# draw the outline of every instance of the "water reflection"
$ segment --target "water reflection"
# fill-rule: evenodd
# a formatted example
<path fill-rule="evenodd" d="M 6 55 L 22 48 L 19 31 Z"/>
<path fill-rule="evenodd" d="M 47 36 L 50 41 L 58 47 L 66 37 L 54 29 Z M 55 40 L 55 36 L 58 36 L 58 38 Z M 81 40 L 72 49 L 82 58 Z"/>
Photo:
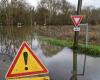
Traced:
<path fill-rule="evenodd" d="M 46 61 L 48 67 L 52 78 L 54 80 L 69 80 L 72 74 L 71 75 L 72 69 L 72 51 L 70 49 L 66 48 L 65 48 L 56 55 L 50 58 L 47 58 Z"/>
<path fill-rule="evenodd" d="M 70 80 L 71 76 L 72 76 L 73 64 L 73 51 L 70 49 L 66 47 L 62 49 L 60 49 L 60 51 L 55 54 L 52 53 L 52 56 L 45 56 L 44 52 L 46 49 L 45 47 L 45 50 L 42 50 L 39 42 L 37 39 L 33 39 L 32 42 L 32 48 L 35 52 L 38 57 L 42 60 L 49 70 L 51 78 L 53 79 L 51 80 Z M 88 56 L 87 55 L 86 70 L 85 74 L 84 76 L 80 76 L 79 75 L 78 80 L 100 80 L 100 58 L 96 58 Z M 3 64 L 1 65 L 0 66 L 0 80 L 4 80 L 4 77 L 11 62 L 10 57 L 9 59 L 8 55 L 0 55 L 0 64 Z M 78 74 L 81 74 L 82 72 L 84 59 L 84 55 L 78 55 Z M 10 47 L 13 48 L 13 46 Z M 51 49 L 54 47 L 50 48 Z M 50 52 L 49 54 L 51 54 Z"/>
<path fill-rule="evenodd" d="M 73 56 L 73 51 L 72 53 L 71 49 L 65 48 L 61 51 L 57 53 L 59 54 L 52 56 L 54 57 L 49 57 L 45 59 L 46 63 L 47 66 L 50 72 L 51 76 L 53 79 L 54 80 L 70 80 L 70 78 L 72 75 L 72 64 L 73 58 L 72 60 Z M 84 76 L 78 76 L 78 80 L 100 80 L 100 63 L 99 65 L 100 61 L 100 58 L 96 58 L 87 56 L 86 71 Z M 84 59 L 84 55 L 78 55 L 78 74 L 82 74 L 83 66 Z"/>
<path fill-rule="evenodd" d="M 38 47 L 36 51 L 37 55 L 38 56 L 39 56 L 48 68 L 50 72 L 50 75 L 53 80 L 70 80 L 71 76 L 72 76 L 73 64 L 73 51 L 70 49 L 66 47 L 64 48 L 55 55 L 46 57 L 43 50 L 39 48 Z M 98 58 L 87 56 L 86 69 L 85 75 L 83 76 L 78 76 L 78 80 L 100 80 L 100 66 L 99 61 L 100 63 L 100 58 Z M 78 74 L 82 74 L 83 70 L 84 56 L 85 55 L 78 55 Z"/>

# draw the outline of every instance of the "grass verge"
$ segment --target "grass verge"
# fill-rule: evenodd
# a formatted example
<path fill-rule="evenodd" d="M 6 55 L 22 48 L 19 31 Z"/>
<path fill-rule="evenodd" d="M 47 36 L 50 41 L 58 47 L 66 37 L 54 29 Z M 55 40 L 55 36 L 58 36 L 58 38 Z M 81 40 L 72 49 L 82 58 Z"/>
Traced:
<path fill-rule="evenodd" d="M 79 44 L 79 46 L 77 50 L 79 52 L 87 55 L 96 57 L 100 57 L 100 46 L 92 45 L 88 45 L 86 49 L 86 47 L 85 44 Z M 63 47 L 68 47 L 73 49 L 73 41 L 69 40 L 60 40 L 52 38 L 50 38 L 42 37 L 42 39 L 41 37 L 42 41 L 44 41 L 49 44 Z"/>

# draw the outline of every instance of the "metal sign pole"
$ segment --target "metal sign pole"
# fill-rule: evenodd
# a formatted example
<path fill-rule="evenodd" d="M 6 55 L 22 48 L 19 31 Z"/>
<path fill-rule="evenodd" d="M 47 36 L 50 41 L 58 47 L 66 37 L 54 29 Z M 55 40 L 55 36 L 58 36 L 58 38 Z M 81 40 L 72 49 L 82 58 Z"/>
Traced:
<path fill-rule="evenodd" d="M 88 22 L 86 25 L 86 49 L 88 45 Z M 83 75 L 84 75 L 86 67 L 86 53 L 85 55 L 84 62 L 83 71 Z"/>
<path fill-rule="evenodd" d="M 85 39 L 85 46 L 87 49 L 88 43 L 88 23 L 86 24 L 80 24 L 80 26 L 85 26 L 85 36 L 86 34 Z M 86 68 L 86 60 L 87 58 L 85 53 L 83 64 L 83 72 L 81 74 L 77 74 L 77 76 L 84 76 Z"/>
<path fill-rule="evenodd" d="M 78 47 L 78 39 L 79 33 L 80 32 L 76 31 L 75 30 L 74 41 L 73 48 L 74 46 L 73 55 L 73 75 L 72 78 L 73 76 L 72 80 L 77 80 L 77 51 L 76 51 Z M 83 0 L 78 0 L 78 2 L 77 15 L 79 15 L 81 13 L 82 1 Z"/>

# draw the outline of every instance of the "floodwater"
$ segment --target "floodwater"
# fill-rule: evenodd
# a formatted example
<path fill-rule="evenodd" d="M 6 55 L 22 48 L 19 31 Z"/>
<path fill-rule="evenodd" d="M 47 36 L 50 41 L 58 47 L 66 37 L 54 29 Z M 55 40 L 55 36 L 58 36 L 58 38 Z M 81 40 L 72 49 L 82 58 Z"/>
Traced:
<path fill-rule="evenodd" d="M 59 52 L 55 55 L 54 55 L 51 57 L 44 57 L 41 59 L 45 61 L 44 62 L 47 66 L 50 72 L 51 78 L 54 80 L 70 80 L 70 79 L 72 75 L 73 65 L 72 66 L 73 62 L 73 51 L 70 49 L 66 47 L 64 48 Z M 100 61 L 100 58 L 96 58 L 88 56 L 87 57 L 86 66 L 85 75 L 83 76 L 78 76 L 78 80 L 100 80 L 100 63 L 99 65 Z M 78 74 L 82 74 L 83 70 L 84 56 L 85 55 L 78 55 Z M 43 54 L 40 55 L 44 56 Z"/>
<path fill-rule="evenodd" d="M 36 39 L 38 38 L 33 39 L 34 37 L 32 31 L 31 33 L 31 28 L 29 29 L 28 30 L 25 26 L 23 30 L 23 28 L 17 28 L 13 30 L 11 30 L 8 28 L 4 30 L 5 29 L 0 29 L 0 80 L 5 80 L 5 75 L 11 63 L 13 58 L 17 52 L 19 47 L 22 42 L 23 41 L 25 40 L 29 42 L 31 47 L 35 52 L 37 56 L 41 59 L 48 69 L 50 74 L 51 80 L 70 80 L 71 76 L 72 78 L 73 66 L 73 51 L 71 49 L 67 48 L 68 47 L 63 48 L 56 46 L 52 46 L 47 44 L 47 45 L 40 44 L 38 40 Z M 78 76 L 78 80 L 100 80 L 100 58 L 98 57 L 93 57 L 87 56 L 86 64 L 86 68 L 84 76 Z M 83 70 L 84 56 L 85 55 L 78 54 L 77 61 L 78 61 L 78 65 L 77 70 L 78 68 L 78 74 L 82 74 Z M 3 52 L 4 54 L 1 53 Z"/>
<path fill-rule="evenodd" d="M 55 54 L 51 53 L 47 53 L 49 54 L 53 54 L 49 56 L 50 55 L 46 55 L 45 51 L 46 49 L 46 48 L 44 49 L 42 48 L 37 40 L 38 39 L 34 39 L 33 41 L 32 39 L 32 48 L 35 52 L 37 56 L 41 59 L 48 69 L 50 74 L 51 79 L 54 80 L 70 80 L 71 76 L 72 76 L 73 64 L 73 51 L 70 49 L 66 47 L 64 48 L 60 48 L 60 52 L 58 49 L 58 52 Z M 83 76 L 78 76 L 78 80 L 100 80 L 100 58 L 87 56 L 86 65 L 85 75 Z M 10 66 L 11 60 L 9 56 L 7 55 L 2 55 L 1 53 L 0 58 L 0 80 L 5 80 L 5 78 L 4 77 L 7 71 L 9 66 Z M 78 68 L 78 74 L 81 74 L 83 69 L 84 55 L 79 55 L 78 53 L 78 65 L 77 70 Z M 50 49 L 54 49 L 52 48 L 54 47 L 50 48 Z"/>

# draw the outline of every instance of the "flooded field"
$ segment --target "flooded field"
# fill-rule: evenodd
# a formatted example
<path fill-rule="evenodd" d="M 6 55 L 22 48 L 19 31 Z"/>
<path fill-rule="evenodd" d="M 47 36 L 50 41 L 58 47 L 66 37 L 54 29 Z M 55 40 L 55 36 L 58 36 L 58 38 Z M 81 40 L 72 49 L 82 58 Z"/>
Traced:
<path fill-rule="evenodd" d="M 18 29 L 13 30 L 9 29 L 8 30 L 4 29 L 6 30 L 1 30 L 0 33 L 1 31 L 0 38 L 0 80 L 5 80 L 5 75 L 13 59 L 13 58 L 16 54 L 18 50 L 20 45 L 21 45 L 22 41 L 28 41 L 28 44 L 29 42 L 31 48 L 35 51 L 36 55 L 42 60 L 47 67 L 49 71 L 51 79 L 52 80 L 71 80 L 73 69 L 73 51 L 70 49 L 66 47 L 62 47 L 54 46 L 44 43 L 43 44 L 40 38 L 39 40 L 37 36 L 34 36 L 34 34 L 31 30 L 31 27 L 28 31 L 27 28 L 23 30 L 24 29 L 20 28 Z M 84 75 L 78 76 L 78 80 L 100 80 L 100 58 L 98 57 L 93 57 L 87 56 L 86 64 L 86 68 L 85 73 Z M 78 60 L 77 58 L 78 64 L 78 68 L 77 66 L 78 72 L 78 74 L 82 74 L 83 70 L 84 58 L 85 55 L 78 54 Z"/>
<path fill-rule="evenodd" d="M 27 78 L 27 80 L 33 80 L 33 78 L 37 80 L 37 76 L 40 80 L 40 77 L 42 78 L 41 80 L 49 80 L 49 76 L 51 80 L 100 80 L 100 6 L 98 3 L 100 0 L 96 3 L 96 0 L 76 0 L 78 1 L 72 0 L 0 0 L 0 80 L 6 80 L 10 79 L 17 80 L 21 79 L 24 80 Z M 47 69 L 44 69 L 46 65 Z M 7 79 L 5 79 L 5 75 Z M 41 62 L 42 60 L 43 64 Z"/>
<path fill-rule="evenodd" d="M 46 51 L 46 47 L 43 51 L 39 46 L 35 45 L 33 48 L 34 52 L 35 51 L 37 56 L 42 60 L 49 70 L 51 79 L 54 80 L 70 80 L 70 79 L 72 75 L 73 65 L 72 66 L 73 62 L 73 51 L 70 49 L 66 47 L 61 49 L 57 48 L 55 48 L 59 50 L 58 51 L 56 54 L 50 53 L 45 53 L 44 51 Z M 100 64 L 100 58 L 93 57 L 87 56 L 86 67 L 86 71 L 84 76 L 78 76 L 78 80 L 99 80 L 100 78 L 100 67 L 99 62 Z M 3 64 L 1 65 L 0 66 L 0 80 L 5 80 L 5 78 L 4 77 L 7 71 L 9 66 L 10 66 L 10 64 L 12 61 L 8 55 L 4 55 L 0 54 L 0 64 Z M 78 74 L 81 74 L 83 69 L 84 55 L 78 55 Z M 52 51 L 53 47 L 51 47 L 50 50 Z M 47 54 L 51 54 L 52 55 L 47 55 Z M 54 49 L 54 53 L 55 53 L 55 51 Z"/>

